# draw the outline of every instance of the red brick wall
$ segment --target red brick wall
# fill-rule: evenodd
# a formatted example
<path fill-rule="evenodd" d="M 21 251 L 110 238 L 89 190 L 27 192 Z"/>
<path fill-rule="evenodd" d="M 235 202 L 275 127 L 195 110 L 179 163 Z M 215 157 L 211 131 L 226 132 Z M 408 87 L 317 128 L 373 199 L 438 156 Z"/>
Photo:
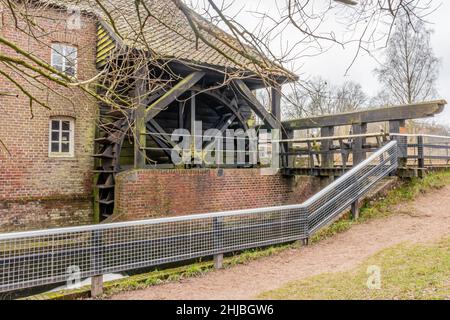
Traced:
<path fill-rule="evenodd" d="M 47 86 L 41 85 L 37 88 L 25 82 L 12 70 L 0 65 L 1 70 L 7 73 L 17 80 L 37 98 L 48 103 L 51 111 L 35 103 L 31 114 L 29 98 L 0 74 L 0 92 L 17 95 L 18 97 L 0 95 L 0 140 L 7 146 L 10 155 L 0 145 L 0 228 L 11 225 L 12 219 L 18 226 L 21 221 L 34 229 L 33 220 L 41 227 L 40 221 L 49 221 L 49 215 L 59 224 L 78 224 L 77 219 L 81 222 L 92 219 L 91 200 L 93 139 L 95 134 L 95 123 L 97 111 L 97 104 L 78 88 L 63 88 L 53 83 L 46 82 Z M 92 17 L 83 16 L 81 30 L 66 30 L 67 12 L 51 9 L 41 10 L 35 20 L 43 30 L 34 30 L 39 40 L 30 37 L 15 27 L 12 17 L 5 8 L 0 14 L 0 32 L 2 36 L 33 55 L 49 62 L 51 53 L 50 47 L 52 42 L 63 42 L 78 47 L 78 80 L 83 81 L 95 76 L 96 24 Z M 73 118 L 75 123 L 75 157 L 64 159 L 48 157 L 49 119 L 53 116 L 68 116 Z M 16 53 L 2 44 L 0 53 L 10 56 Z M 75 208 L 72 199 L 78 199 L 79 206 Z M 83 204 L 79 203 L 81 198 L 85 199 Z M 27 210 L 27 200 L 31 201 Z M 78 218 L 71 219 L 71 215 Z M 22 28 L 24 23 L 19 23 Z"/>
<path fill-rule="evenodd" d="M 314 177 L 286 177 L 279 174 L 275 175 L 261 175 L 259 169 L 225 169 L 223 176 L 218 176 L 218 169 L 168 170 L 144 169 L 127 171 L 119 174 L 116 180 L 116 206 L 117 220 L 131 220 L 152 217 L 168 216 L 219 211 L 300 203 L 316 192 L 319 185 Z"/>

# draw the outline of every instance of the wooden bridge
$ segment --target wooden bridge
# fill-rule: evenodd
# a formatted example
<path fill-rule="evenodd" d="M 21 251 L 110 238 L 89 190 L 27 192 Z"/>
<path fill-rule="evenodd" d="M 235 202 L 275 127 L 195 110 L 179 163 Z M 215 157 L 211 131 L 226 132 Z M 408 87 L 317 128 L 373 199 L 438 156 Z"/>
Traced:
<path fill-rule="evenodd" d="M 431 117 L 441 112 L 446 104 L 446 100 L 438 100 L 429 102 L 397 106 L 386 108 L 368 109 L 360 111 L 293 120 L 282 122 L 283 132 L 281 141 L 281 167 L 284 174 L 311 175 L 323 177 L 336 177 L 365 159 L 369 153 L 373 152 L 391 140 L 397 140 L 400 154 L 398 174 L 402 176 L 420 176 L 423 171 L 430 168 L 445 168 L 450 167 L 450 137 L 418 134 L 406 134 L 406 120 Z M 349 131 L 349 134 L 335 135 L 336 131 L 343 127 Z M 370 124 L 378 126 L 374 133 L 367 133 Z M 303 132 L 314 130 L 320 131 L 320 135 L 308 135 Z M 302 133 L 307 137 L 294 138 L 296 131 Z"/>

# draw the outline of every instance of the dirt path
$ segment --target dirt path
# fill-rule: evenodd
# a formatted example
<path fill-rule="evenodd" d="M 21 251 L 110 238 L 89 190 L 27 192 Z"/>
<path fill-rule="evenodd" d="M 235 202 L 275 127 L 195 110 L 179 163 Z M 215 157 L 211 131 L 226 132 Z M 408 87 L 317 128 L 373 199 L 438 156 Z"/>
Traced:
<path fill-rule="evenodd" d="M 376 219 L 367 223 L 353 226 L 350 230 L 314 245 L 286 251 L 270 257 L 264 258 L 228 269 L 211 272 L 203 276 L 151 287 L 143 290 L 127 292 L 116 295 L 112 299 L 250 299 L 255 298 L 264 291 L 275 289 L 290 281 L 296 280 L 325 272 L 333 272 L 349 270 L 366 258 L 383 249 L 405 241 L 424 242 L 450 235 L 450 185 L 442 189 L 420 196 L 413 202 L 397 206 L 395 215 L 386 218 Z"/>

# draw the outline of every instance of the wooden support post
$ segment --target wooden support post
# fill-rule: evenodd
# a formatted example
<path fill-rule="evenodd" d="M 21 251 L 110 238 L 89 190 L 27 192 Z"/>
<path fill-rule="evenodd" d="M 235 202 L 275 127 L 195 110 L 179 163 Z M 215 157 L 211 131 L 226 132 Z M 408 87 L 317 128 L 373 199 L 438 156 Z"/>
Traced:
<path fill-rule="evenodd" d="M 351 217 L 353 220 L 357 220 L 359 217 L 359 213 L 360 205 L 359 200 L 357 200 L 351 204 Z"/>
<path fill-rule="evenodd" d="M 179 108 L 178 113 L 178 128 L 182 129 L 183 127 L 184 129 L 184 115 L 185 103 L 183 102 L 179 102 L 178 104 Z"/>
<path fill-rule="evenodd" d="M 276 121 L 281 122 L 281 86 L 276 86 L 271 88 L 271 113 L 273 117 Z M 293 167 L 293 163 L 292 159 L 295 157 L 285 154 L 281 159 L 281 163 L 280 163 L 283 168 L 289 168 Z M 292 143 L 282 143 L 279 147 L 281 153 L 287 153 L 291 150 Z M 293 130 L 283 131 L 282 129 L 281 136 L 282 139 L 293 139 Z"/>
<path fill-rule="evenodd" d="M 216 250 L 221 250 L 223 246 L 223 217 L 217 217 L 213 219 L 214 242 L 214 246 Z M 223 268 L 223 253 L 218 253 L 213 256 L 214 262 L 214 268 L 219 269 Z"/>
<path fill-rule="evenodd" d="M 90 257 L 91 269 L 98 274 L 91 277 L 91 297 L 97 297 L 103 295 L 103 277 L 102 273 L 103 269 L 103 249 L 102 242 L 103 244 L 102 235 L 102 230 L 93 230 L 91 236 L 91 247 L 92 249 Z"/>
<path fill-rule="evenodd" d="M 138 169 L 139 168 L 145 168 L 146 162 L 146 153 L 144 148 L 146 147 L 146 131 L 145 110 L 145 106 L 142 105 L 137 108 L 135 114 L 135 121 L 134 154 L 134 168 Z"/>
<path fill-rule="evenodd" d="M 321 156 L 321 167 L 326 168 L 331 168 L 335 165 L 334 164 L 333 154 L 329 152 L 332 145 L 332 141 L 330 140 L 322 140 L 321 143 L 321 151 L 324 152 Z M 325 127 L 321 128 L 321 137 L 329 137 L 334 135 L 334 127 Z"/>
<path fill-rule="evenodd" d="M 399 137 L 397 136 L 393 139 L 397 140 L 398 146 L 398 163 L 400 168 L 405 167 L 406 167 L 407 163 L 407 137 Z M 405 122 L 405 120 L 391 120 L 393 121 L 389 121 L 389 133 L 406 133 Z"/>
<path fill-rule="evenodd" d="M 214 256 L 214 268 L 217 269 L 222 269 L 223 267 L 223 254 L 217 254 L 215 255 Z"/>
<path fill-rule="evenodd" d="M 201 157 L 199 159 L 199 154 L 201 153 L 202 141 L 202 132 L 201 125 L 199 128 L 199 123 L 196 122 L 196 96 L 194 91 L 192 91 L 190 101 L 190 119 L 191 141 L 191 149 L 193 153 L 192 157 L 194 165 L 202 165 L 203 161 Z"/>
<path fill-rule="evenodd" d="M 419 135 L 418 137 L 417 135 L 418 153 L 418 165 L 419 169 L 424 169 L 425 167 L 424 151 L 423 140 L 423 136 Z"/>
<path fill-rule="evenodd" d="M 321 155 L 321 167 L 324 168 L 330 168 L 334 167 L 334 154 L 330 152 L 331 148 L 333 142 L 330 140 L 322 140 L 321 143 L 321 152 L 323 152 Z M 334 127 L 325 127 L 321 128 L 321 137 L 329 137 L 334 135 Z M 321 179 L 323 184 L 323 185 L 327 185 L 334 181 L 334 176 L 331 175 L 329 176 Z"/>
<path fill-rule="evenodd" d="M 418 155 L 418 174 L 419 178 L 423 178 L 424 176 L 425 164 L 424 149 L 423 136 L 419 135 L 418 137 L 417 135 Z"/>
<path fill-rule="evenodd" d="M 135 86 L 132 93 L 133 103 L 136 107 L 134 115 L 134 168 L 145 168 L 146 160 L 146 152 L 144 148 L 146 147 L 146 107 L 144 103 L 145 97 L 146 86 L 146 82 L 143 78 L 146 73 L 146 68 L 142 67 L 136 71 L 136 80 L 134 84 Z"/>
<path fill-rule="evenodd" d="M 363 151 L 363 146 L 365 142 L 365 138 L 361 137 L 358 137 L 354 139 L 353 150 L 353 165 L 355 165 L 363 161 L 366 157 L 366 152 Z M 362 134 L 366 134 L 367 132 L 367 126 L 366 122 L 361 124 L 355 124 L 352 126 L 353 130 L 352 130 L 354 135 Z"/>
<path fill-rule="evenodd" d="M 98 297 L 102 295 L 103 295 L 103 275 L 98 275 L 96 276 L 92 276 L 91 279 L 91 297 L 94 298 Z"/>
<path fill-rule="evenodd" d="M 286 155 L 283 159 L 283 168 L 294 168 L 295 166 L 295 155 L 286 154 Z M 287 153 L 291 152 L 293 148 L 293 143 L 291 142 L 287 142 L 289 143 L 283 143 L 282 146 L 282 152 Z M 282 135 L 283 139 L 294 139 L 294 133 L 293 129 L 288 131 L 283 131 Z"/>
<path fill-rule="evenodd" d="M 273 116 L 276 120 L 281 121 L 281 88 L 282 87 L 278 86 L 276 87 L 272 87 L 271 90 L 271 112 Z"/>

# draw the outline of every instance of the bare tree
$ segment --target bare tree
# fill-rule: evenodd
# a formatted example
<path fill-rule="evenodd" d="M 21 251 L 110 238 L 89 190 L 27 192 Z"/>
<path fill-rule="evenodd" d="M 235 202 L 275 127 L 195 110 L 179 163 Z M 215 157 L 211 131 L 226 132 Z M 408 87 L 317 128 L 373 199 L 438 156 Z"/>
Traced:
<path fill-rule="evenodd" d="M 367 100 L 367 96 L 363 91 L 361 85 L 354 82 L 348 81 L 339 86 L 330 85 L 327 81 L 319 77 L 316 77 L 304 84 L 297 83 L 292 90 L 287 96 L 284 102 L 284 118 L 291 119 L 319 115 L 332 114 L 353 111 L 364 107 Z"/>
<path fill-rule="evenodd" d="M 81 82 L 54 68 L 45 60 L 28 51 L 28 45 L 15 42 L 13 38 L 1 34 L 0 77 L 5 78 L 16 88 L 16 92 L 28 97 L 31 116 L 34 106 L 51 108 L 42 92 L 50 92 L 75 105 L 79 102 L 65 91 L 80 92 L 118 111 L 136 108 L 136 101 L 145 101 L 164 90 L 180 78 L 167 67 L 168 62 L 155 52 L 153 38 L 149 37 L 148 22 L 153 19 L 185 41 L 194 43 L 196 48 L 206 47 L 237 67 L 237 72 L 230 69 L 215 68 L 217 72 L 223 72 L 223 83 L 217 85 L 226 86 L 232 79 L 247 77 L 241 70 L 249 70 L 265 81 L 268 88 L 273 84 L 272 71 L 301 57 L 319 54 L 331 45 L 357 44 L 353 62 L 361 51 L 367 51 L 390 37 L 390 27 L 401 16 L 409 16 L 414 13 L 418 20 L 433 8 L 428 0 L 360 0 L 356 6 L 354 1 L 334 1 L 330 0 L 314 1 L 287 0 L 277 3 L 278 12 L 252 12 L 260 19 L 256 27 L 248 29 L 233 15 L 226 14 L 232 0 L 215 1 L 211 0 L 192 1 L 195 11 L 190 9 L 183 0 L 168 0 L 162 11 L 153 11 L 154 1 L 146 0 L 134 1 L 132 5 L 125 1 L 97 0 L 58 0 L 46 1 L 24 0 L 0 0 L 2 14 L 14 23 L 18 33 L 26 33 L 39 46 L 45 46 L 44 36 L 53 32 L 38 23 L 46 15 L 47 9 L 57 7 L 64 8 L 71 4 L 94 20 L 101 20 L 114 34 L 116 39 L 139 47 L 139 51 L 124 51 L 127 47 L 112 53 L 99 74 L 82 77 Z M 147 82 L 145 96 L 129 99 L 129 91 L 140 80 Z M 346 27 L 348 36 L 336 35 L 335 29 L 322 22 L 334 18 Z M 294 43 L 283 42 L 282 34 L 293 32 L 299 36 Z M 207 21 L 226 29 L 232 37 L 225 36 Z M 229 51 L 238 51 L 243 59 L 233 59 Z M 162 69 L 165 74 L 153 74 L 152 69 Z M 321 108 L 329 108 L 318 101 L 314 102 Z M 281 44 L 280 49 L 274 49 L 274 44 Z M 322 99 L 319 87 L 319 93 L 315 100 Z M 131 22 L 130 15 L 139 18 Z M 123 32 L 124 27 L 134 32 Z M 183 21 L 183 29 L 178 27 Z M 321 113 L 330 112 L 322 109 Z"/>
<path fill-rule="evenodd" d="M 385 91 L 390 93 L 391 99 L 390 104 L 396 104 L 411 103 L 426 100 L 435 97 L 436 93 L 436 82 L 438 75 L 439 60 L 434 54 L 430 44 L 430 38 L 432 31 L 426 27 L 423 21 L 413 18 L 409 19 L 405 17 L 397 21 L 395 29 L 389 41 L 385 56 L 385 63 L 374 71 L 377 76 L 379 81 L 383 84 Z"/>

